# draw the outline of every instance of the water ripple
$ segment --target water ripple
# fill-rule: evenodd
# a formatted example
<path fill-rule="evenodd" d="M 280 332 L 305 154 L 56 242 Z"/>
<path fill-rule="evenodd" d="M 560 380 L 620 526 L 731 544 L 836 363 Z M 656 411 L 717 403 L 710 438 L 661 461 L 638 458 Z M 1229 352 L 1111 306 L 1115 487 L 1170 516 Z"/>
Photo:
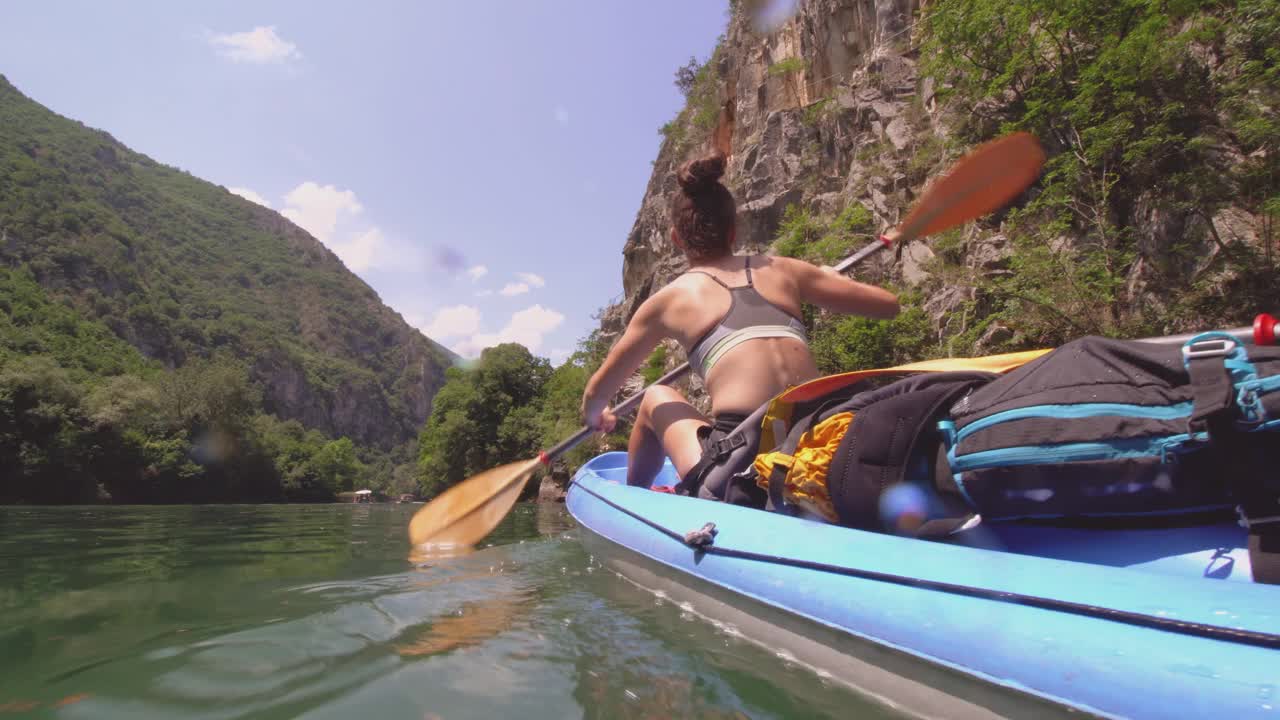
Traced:
<path fill-rule="evenodd" d="M 576 542 L 572 522 L 561 506 L 520 506 L 488 541 L 492 546 L 463 556 L 411 564 L 405 532 L 413 506 L 264 506 L 161 508 L 0 508 L 0 708 L 23 709 L 17 717 L 116 718 L 461 718 L 817 717 L 846 714 L 851 707 L 883 712 L 737 638 L 734 631 L 690 616 L 688 609 L 644 594 L 602 569 Z"/>

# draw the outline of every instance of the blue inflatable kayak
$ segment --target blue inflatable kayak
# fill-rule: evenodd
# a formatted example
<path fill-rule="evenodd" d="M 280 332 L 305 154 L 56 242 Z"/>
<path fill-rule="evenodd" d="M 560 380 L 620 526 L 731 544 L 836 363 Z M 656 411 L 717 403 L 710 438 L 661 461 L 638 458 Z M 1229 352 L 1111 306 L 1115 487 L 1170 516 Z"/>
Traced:
<path fill-rule="evenodd" d="M 768 512 L 626 486 L 626 453 L 606 453 L 581 467 L 566 498 L 590 551 L 632 581 L 823 674 L 913 715 L 948 718 L 1029 716 L 1058 711 L 1133 718 L 1280 718 L 1280 587 L 1252 583 L 1244 530 L 1228 520 L 1187 527 L 1113 530 L 1021 524 L 982 526 L 963 533 L 965 544 L 932 542 L 865 532 Z M 700 551 L 685 542 L 685 535 L 709 524 L 715 523 L 714 543 Z M 668 463 L 657 484 L 674 486 L 676 477 Z"/>

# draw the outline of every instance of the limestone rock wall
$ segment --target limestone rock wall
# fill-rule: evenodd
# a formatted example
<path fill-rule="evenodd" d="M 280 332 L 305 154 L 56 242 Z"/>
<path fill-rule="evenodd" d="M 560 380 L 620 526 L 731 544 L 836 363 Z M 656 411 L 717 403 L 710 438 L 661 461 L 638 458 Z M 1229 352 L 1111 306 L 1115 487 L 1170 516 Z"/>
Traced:
<path fill-rule="evenodd" d="M 735 13 L 720 49 L 711 60 L 720 83 L 721 124 L 730 137 L 731 151 L 726 180 L 739 203 L 739 242 L 743 251 L 765 252 L 774 237 L 786 208 L 795 202 L 828 213 L 856 200 L 864 203 L 886 227 L 897 219 L 912 186 L 906 173 L 884 167 L 879 147 L 908 148 L 930 124 L 920 111 L 931 98 L 922 97 L 909 40 L 918 0 L 812 0 L 801 3 L 795 16 L 773 32 L 760 33 L 746 12 Z M 616 335 L 645 297 L 683 271 L 686 262 L 670 241 L 667 205 L 675 189 L 674 170 L 687 159 L 710 150 L 708 142 L 682 143 L 669 139 L 661 149 L 635 221 L 623 248 L 624 299 L 604 312 L 601 329 L 608 339 Z M 802 69 L 782 73 L 776 70 L 798 60 Z"/>

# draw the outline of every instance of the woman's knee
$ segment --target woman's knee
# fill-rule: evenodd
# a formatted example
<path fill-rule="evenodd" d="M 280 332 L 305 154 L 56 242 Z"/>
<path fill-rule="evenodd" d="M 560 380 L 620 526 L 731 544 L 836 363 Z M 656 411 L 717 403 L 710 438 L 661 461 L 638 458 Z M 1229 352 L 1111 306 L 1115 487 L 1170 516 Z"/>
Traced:
<path fill-rule="evenodd" d="M 674 426 L 688 424 L 695 429 L 697 425 L 706 424 L 706 419 L 679 391 L 666 387 L 650 388 L 642 402 L 643 414 L 640 421 L 646 429 L 664 438 L 669 428 Z"/>
<path fill-rule="evenodd" d="M 637 418 L 647 423 L 652 418 L 656 409 L 674 402 L 688 406 L 688 402 L 680 392 L 670 387 L 662 385 L 656 385 L 647 388 L 637 411 Z"/>

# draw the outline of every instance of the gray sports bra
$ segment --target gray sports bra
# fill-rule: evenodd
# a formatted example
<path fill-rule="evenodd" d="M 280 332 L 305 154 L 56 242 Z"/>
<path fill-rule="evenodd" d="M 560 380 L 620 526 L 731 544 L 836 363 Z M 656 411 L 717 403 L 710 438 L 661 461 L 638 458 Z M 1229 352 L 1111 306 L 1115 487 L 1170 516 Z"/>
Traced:
<path fill-rule="evenodd" d="M 731 293 L 731 306 L 719 322 L 697 341 L 687 353 L 690 366 L 704 380 L 711 369 L 722 357 L 739 344 L 757 338 L 791 337 L 807 343 L 807 337 L 803 322 L 767 300 L 753 287 L 749 255 L 745 259 L 746 286 L 730 287 L 711 274 L 698 270 L 688 271 L 706 275 Z"/>

